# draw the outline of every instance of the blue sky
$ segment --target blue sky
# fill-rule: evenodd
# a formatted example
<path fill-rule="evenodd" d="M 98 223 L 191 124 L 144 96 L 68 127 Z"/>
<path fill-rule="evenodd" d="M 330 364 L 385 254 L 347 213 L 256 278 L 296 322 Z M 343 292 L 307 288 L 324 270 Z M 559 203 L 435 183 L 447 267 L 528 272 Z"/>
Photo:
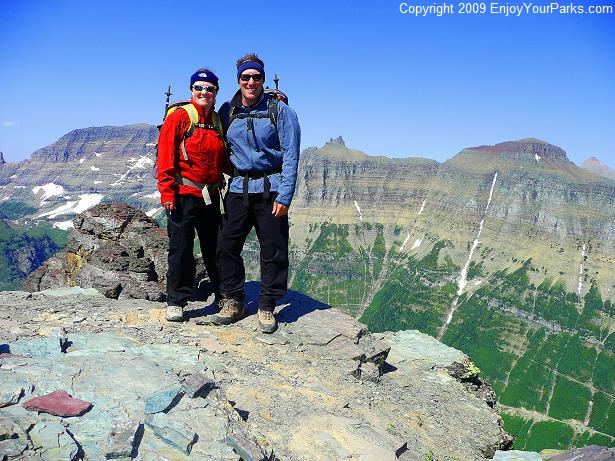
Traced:
<path fill-rule="evenodd" d="M 254 50 L 265 60 L 269 84 L 276 71 L 302 123 L 303 147 L 322 145 L 328 138 L 342 135 L 349 146 L 369 153 L 394 157 L 423 156 L 443 161 L 467 147 L 534 136 L 564 148 L 577 165 L 593 154 L 615 168 L 615 14 L 595 15 L 534 14 L 517 17 L 489 14 L 416 17 L 399 13 L 400 1 L 368 0 L 221 2 L 149 1 L 56 1 L 0 0 L 0 149 L 8 161 L 19 161 L 73 129 L 92 126 L 161 122 L 166 87 L 170 82 L 176 99 L 188 97 L 188 77 L 197 67 L 209 66 L 222 78 L 218 106 L 237 90 L 233 64 L 238 56 Z M 575 5 L 615 5 L 615 0 L 576 1 Z M 441 5 L 443 1 L 409 0 L 410 5 Z M 534 0 L 534 5 L 548 5 L 550 0 Z M 502 1 L 503 5 L 518 5 L 522 2 Z"/>

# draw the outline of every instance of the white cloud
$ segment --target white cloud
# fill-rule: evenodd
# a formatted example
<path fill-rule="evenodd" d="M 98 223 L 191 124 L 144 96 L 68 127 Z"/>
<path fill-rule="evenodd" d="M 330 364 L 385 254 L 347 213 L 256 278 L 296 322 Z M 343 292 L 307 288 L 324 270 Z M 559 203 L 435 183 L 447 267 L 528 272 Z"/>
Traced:
<path fill-rule="evenodd" d="M 15 123 L 12 121 L 5 121 L 1 123 L 4 128 L 6 128 L 10 127 L 15 126 Z"/>

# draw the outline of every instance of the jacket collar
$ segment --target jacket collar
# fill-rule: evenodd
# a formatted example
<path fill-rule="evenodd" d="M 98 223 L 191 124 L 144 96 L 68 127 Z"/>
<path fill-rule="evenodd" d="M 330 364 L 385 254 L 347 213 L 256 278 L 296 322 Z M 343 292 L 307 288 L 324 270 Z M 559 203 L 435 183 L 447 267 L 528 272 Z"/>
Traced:
<path fill-rule="evenodd" d="M 210 116 L 206 118 L 204 114 L 204 111 L 202 107 L 200 107 L 191 97 L 190 102 L 196 109 L 198 113 L 200 118 L 206 119 L 210 119 L 212 115 L 213 110 L 215 110 L 215 108 L 212 108 L 212 111 L 210 112 Z"/>

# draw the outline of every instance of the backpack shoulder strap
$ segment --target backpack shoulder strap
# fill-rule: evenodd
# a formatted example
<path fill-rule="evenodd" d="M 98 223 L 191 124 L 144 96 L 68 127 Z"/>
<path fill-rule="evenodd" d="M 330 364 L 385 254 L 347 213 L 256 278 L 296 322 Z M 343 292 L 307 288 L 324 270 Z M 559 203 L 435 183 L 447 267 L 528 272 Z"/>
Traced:
<path fill-rule="evenodd" d="M 185 161 L 188 161 L 188 157 L 185 146 L 185 140 L 194 134 L 199 118 L 199 115 L 196 108 L 190 103 L 185 104 L 180 107 L 187 112 L 190 119 L 190 125 L 188 130 L 184 136 L 180 145 L 183 157 Z"/>
<path fill-rule="evenodd" d="M 273 126 L 277 133 L 278 113 L 278 101 L 277 97 L 273 96 L 269 98 L 268 105 L 268 109 L 269 117 Z"/>
<path fill-rule="evenodd" d="M 223 135 L 223 131 L 221 119 L 219 114 L 216 110 L 212 112 L 212 117 L 213 125 L 216 130 L 221 136 Z"/>

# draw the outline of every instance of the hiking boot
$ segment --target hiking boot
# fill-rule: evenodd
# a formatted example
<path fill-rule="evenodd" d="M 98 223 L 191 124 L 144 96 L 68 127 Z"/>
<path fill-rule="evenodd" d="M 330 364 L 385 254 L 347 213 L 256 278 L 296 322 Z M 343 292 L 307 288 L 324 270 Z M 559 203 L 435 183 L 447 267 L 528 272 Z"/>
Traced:
<path fill-rule="evenodd" d="M 260 331 L 264 333 L 272 333 L 276 331 L 277 327 L 277 322 L 272 311 L 258 309 L 258 322 Z"/>
<path fill-rule="evenodd" d="M 165 317 L 167 321 L 178 322 L 183 321 L 183 308 L 184 307 L 172 304 L 167 304 L 166 310 Z"/>
<path fill-rule="evenodd" d="M 245 309 L 243 301 L 231 298 L 222 298 L 219 303 L 220 308 L 220 312 L 211 316 L 209 319 L 209 323 L 216 325 L 229 325 L 241 319 L 245 316 Z"/>

